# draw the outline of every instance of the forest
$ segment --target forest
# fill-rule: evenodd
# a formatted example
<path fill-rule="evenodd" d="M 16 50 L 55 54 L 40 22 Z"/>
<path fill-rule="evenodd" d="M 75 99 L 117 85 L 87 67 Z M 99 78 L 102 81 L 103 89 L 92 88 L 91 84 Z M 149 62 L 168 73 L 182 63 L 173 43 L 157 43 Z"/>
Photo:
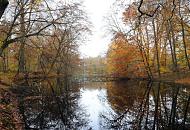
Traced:
<path fill-rule="evenodd" d="M 184 73 L 188 73 L 190 69 L 189 50 L 189 28 L 190 30 L 189 21 L 189 1 L 175 0 L 160 0 L 155 1 L 148 0 L 146 1 L 134 2 L 125 9 L 122 19 L 127 29 L 124 31 L 117 31 L 115 28 L 117 27 L 116 23 L 111 26 L 115 32 L 115 36 L 109 47 L 107 54 L 108 63 L 108 67 L 109 72 L 118 76 L 125 77 L 146 77 L 150 79 L 158 79 L 163 77 L 165 78 L 169 76 L 170 79 L 166 80 L 184 78 Z M 185 75 L 186 79 L 180 81 L 188 82 L 189 78 Z"/>
<path fill-rule="evenodd" d="M 79 54 L 78 47 L 81 41 L 85 39 L 85 35 L 90 32 L 89 28 L 90 24 L 85 13 L 82 9 L 82 5 L 79 3 L 70 2 L 72 3 L 62 2 L 55 4 L 50 2 L 42 1 L 29 1 L 31 0 L 23 1 L 15 1 L 10 3 L 8 8 L 4 15 L 1 19 L 1 63 L 0 67 L 3 76 L 14 76 L 14 78 L 23 78 L 28 75 L 34 76 L 37 75 L 56 75 L 63 74 L 68 75 L 73 74 L 79 63 Z"/>
<path fill-rule="evenodd" d="M 190 102 L 190 92 L 189 88 L 190 82 L 190 1 L 186 0 L 133 0 L 129 2 L 128 0 L 115 0 L 110 11 L 104 19 L 106 31 L 111 37 L 108 48 L 104 54 L 96 57 L 82 57 L 79 47 L 87 41 L 88 37 L 93 34 L 93 22 L 91 22 L 82 0 L 0 0 L 0 129 L 5 130 L 42 129 L 58 129 L 62 130 L 81 129 L 89 130 L 126 129 L 175 129 L 173 128 L 187 130 L 190 126 L 190 111 L 188 110 Z M 91 113 L 96 105 L 99 106 L 96 112 L 101 112 L 96 115 Z M 106 126 L 96 122 L 96 118 L 102 121 Z M 82 107 L 86 105 L 86 110 Z M 95 104 L 89 104 L 90 101 Z"/>

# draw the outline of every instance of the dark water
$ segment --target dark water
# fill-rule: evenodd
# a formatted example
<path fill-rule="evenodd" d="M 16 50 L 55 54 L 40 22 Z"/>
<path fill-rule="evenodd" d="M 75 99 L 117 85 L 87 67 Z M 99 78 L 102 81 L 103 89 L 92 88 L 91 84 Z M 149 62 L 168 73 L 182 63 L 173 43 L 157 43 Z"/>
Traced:
<path fill-rule="evenodd" d="M 153 83 L 141 81 L 132 81 L 110 82 L 98 82 L 80 83 L 82 84 L 64 82 L 60 77 L 56 79 L 42 80 L 32 80 L 21 83 L 18 85 L 13 87 L 12 90 L 19 98 L 19 108 L 25 123 L 26 129 L 59 130 L 109 130 L 111 129 L 116 130 L 139 129 L 150 129 L 177 130 L 190 129 L 190 87 L 186 87 L 173 84 L 172 85 L 161 83 Z"/>

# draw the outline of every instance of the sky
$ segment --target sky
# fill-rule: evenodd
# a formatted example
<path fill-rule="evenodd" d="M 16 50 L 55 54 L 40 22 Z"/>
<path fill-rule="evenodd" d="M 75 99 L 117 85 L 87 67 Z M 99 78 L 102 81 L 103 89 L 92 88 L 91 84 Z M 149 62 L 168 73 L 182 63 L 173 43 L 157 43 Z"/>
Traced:
<path fill-rule="evenodd" d="M 107 14 L 112 4 L 115 0 L 84 0 L 84 5 L 91 22 L 92 22 L 93 27 L 92 30 L 92 35 L 88 37 L 88 40 L 82 45 L 79 48 L 82 55 L 82 57 L 95 57 L 99 55 L 103 55 L 106 51 L 108 49 L 108 45 L 110 42 L 111 36 L 106 36 L 105 31 L 106 31 L 105 27 L 106 23 L 104 18 Z"/>

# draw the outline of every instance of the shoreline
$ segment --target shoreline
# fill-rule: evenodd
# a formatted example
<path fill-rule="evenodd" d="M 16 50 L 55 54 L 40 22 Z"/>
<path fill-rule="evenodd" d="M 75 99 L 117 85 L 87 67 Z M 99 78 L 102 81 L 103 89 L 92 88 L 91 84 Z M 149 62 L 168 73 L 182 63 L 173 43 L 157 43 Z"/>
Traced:
<path fill-rule="evenodd" d="M 160 78 L 156 75 L 154 75 L 152 79 L 150 79 L 147 77 L 131 77 L 133 78 L 125 77 L 115 77 L 115 79 L 111 81 L 133 80 L 144 80 L 154 82 L 159 82 L 172 83 L 181 85 L 190 86 L 190 71 L 185 71 L 187 72 L 170 73 L 168 73 L 162 74 Z M 0 85 L 5 87 L 2 88 L 5 88 L 14 85 L 14 83 L 16 83 L 26 79 L 42 79 L 51 78 L 62 77 L 65 75 L 50 74 L 46 75 L 41 73 L 35 73 L 21 74 L 9 73 L 0 73 Z"/>

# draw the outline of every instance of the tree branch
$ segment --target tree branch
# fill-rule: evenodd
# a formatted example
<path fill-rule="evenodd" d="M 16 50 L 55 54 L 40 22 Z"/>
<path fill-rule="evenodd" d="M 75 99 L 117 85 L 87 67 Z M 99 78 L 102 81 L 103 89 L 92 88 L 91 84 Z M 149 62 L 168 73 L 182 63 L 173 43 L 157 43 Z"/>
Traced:
<path fill-rule="evenodd" d="M 143 0 L 141 0 L 139 6 L 138 7 L 138 11 L 140 14 L 139 18 L 140 17 L 144 15 L 148 16 L 149 17 L 153 17 L 156 12 L 159 8 L 160 7 L 159 4 L 152 14 L 148 14 L 148 13 L 142 11 L 141 8 L 143 4 Z"/>

